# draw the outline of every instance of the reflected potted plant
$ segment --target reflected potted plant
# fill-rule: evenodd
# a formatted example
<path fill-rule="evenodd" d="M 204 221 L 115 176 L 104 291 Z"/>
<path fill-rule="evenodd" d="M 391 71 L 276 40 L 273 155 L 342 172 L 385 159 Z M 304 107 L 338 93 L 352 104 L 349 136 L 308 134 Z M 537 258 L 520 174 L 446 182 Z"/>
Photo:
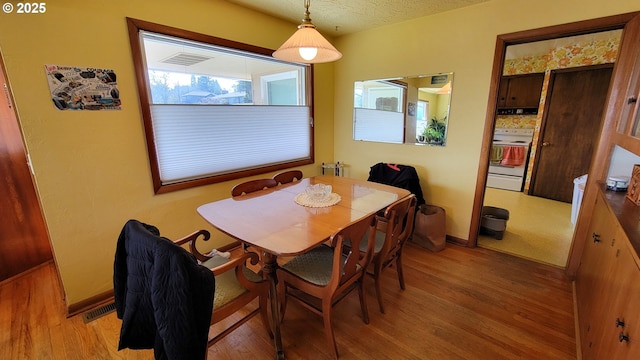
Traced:
<path fill-rule="evenodd" d="M 445 142 L 446 122 L 446 116 L 439 120 L 435 115 L 424 130 L 423 135 L 426 143 L 431 144 L 441 145 Z"/>

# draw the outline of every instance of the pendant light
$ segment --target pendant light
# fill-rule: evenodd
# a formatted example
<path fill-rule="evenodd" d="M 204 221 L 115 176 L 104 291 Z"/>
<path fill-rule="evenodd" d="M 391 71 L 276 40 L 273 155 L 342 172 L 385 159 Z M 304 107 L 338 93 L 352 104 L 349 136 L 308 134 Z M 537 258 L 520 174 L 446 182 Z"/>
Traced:
<path fill-rule="evenodd" d="M 309 8 L 310 4 L 310 0 L 304 0 L 305 12 L 305 16 L 295 33 L 273 53 L 273 56 L 278 59 L 291 62 L 312 63 L 321 63 L 334 61 L 341 58 L 342 54 L 333 46 L 316 30 L 316 26 L 311 22 Z"/>

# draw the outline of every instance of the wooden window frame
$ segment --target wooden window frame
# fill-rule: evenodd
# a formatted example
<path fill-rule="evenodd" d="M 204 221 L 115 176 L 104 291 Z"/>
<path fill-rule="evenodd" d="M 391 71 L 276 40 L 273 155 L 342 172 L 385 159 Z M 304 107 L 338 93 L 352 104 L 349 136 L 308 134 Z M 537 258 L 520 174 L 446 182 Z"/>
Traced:
<path fill-rule="evenodd" d="M 128 31 L 130 40 L 143 121 L 147 146 L 150 167 L 155 193 L 159 194 L 232 180 L 266 173 L 283 169 L 310 164 L 314 164 L 314 134 L 313 117 L 314 113 L 313 98 L 314 83 L 313 78 L 313 65 L 307 66 L 305 71 L 306 85 L 305 96 L 311 119 L 310 124 L 309 157 L 304 159 L 269 165 L 262 166 L 250 169 L 230 172 L 202 177 L 164 185 L 161 180 L 152 121 L 150 104 L 151 96 L 148 86 L 149 81 L 143 53 L 140 42 L 139 31 L 146 31 L 229 48 L 262 55 L 271 56 L 273 50 L 217 37 L 131 18 L 127 18 Z"/>

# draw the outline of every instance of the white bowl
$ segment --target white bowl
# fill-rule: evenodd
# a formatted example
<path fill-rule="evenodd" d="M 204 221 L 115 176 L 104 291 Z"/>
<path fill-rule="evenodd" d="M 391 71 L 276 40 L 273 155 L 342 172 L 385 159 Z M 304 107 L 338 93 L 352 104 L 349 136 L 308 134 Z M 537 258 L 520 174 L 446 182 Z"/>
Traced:
<path fill-rule="evenodd" d="M 309 200 L 313 202 L 322 202 L 327 201 L 330 197 L 332 190 L 331 185 L 319 184 L 309 185 L 305 190 L 305 192 Z"/>

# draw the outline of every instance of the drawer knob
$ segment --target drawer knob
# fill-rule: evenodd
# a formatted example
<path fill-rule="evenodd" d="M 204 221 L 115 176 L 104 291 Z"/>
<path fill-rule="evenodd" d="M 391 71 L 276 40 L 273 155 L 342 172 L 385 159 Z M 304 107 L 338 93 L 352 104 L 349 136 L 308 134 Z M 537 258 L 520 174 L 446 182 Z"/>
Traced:
<path fill-rule="evenodd" d="M 595 233 L 592 233 L 593 242 L 596 243 L 600 242 L 600 235 L 594 232 Z"/>
<path fill-rule="evenodd" d="M 619 340 L 621 343 L 624 342 L 629 342 L 629 337 L 623 333 L 621 332 L 619 335 Z"/>

